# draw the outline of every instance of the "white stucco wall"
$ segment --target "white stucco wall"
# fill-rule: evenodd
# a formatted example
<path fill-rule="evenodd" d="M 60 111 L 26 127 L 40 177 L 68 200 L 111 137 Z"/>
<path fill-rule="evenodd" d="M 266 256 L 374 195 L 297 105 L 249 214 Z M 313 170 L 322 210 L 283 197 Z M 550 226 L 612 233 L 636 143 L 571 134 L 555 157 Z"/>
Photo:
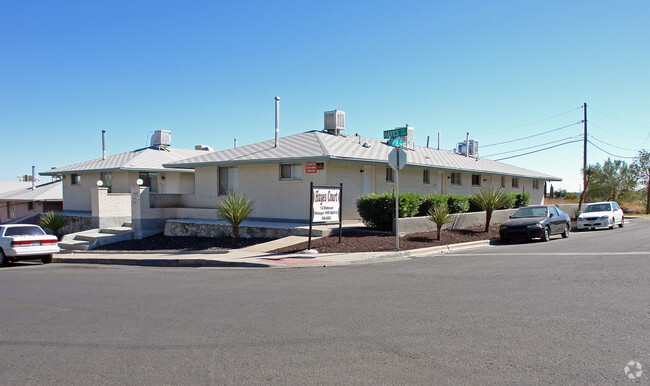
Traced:
<path fill-rule="evenodd" d="M 91 193 L 93 188 L 96 188 L 96 182 L 99 178 L 99 173 L 84 173 L 79 175 L 81 176 L 80 183 L 76 185 L 71 185 L 71 175 L 65 175 L 63 181 L 63 210 L 68 211 L 82 211 L 91 212 Z"/>

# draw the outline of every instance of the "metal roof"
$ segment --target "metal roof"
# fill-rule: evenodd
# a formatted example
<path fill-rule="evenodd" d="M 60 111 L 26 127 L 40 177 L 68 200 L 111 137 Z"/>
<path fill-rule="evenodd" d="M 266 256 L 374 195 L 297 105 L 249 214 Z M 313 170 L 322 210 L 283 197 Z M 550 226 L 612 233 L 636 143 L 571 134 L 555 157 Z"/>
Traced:
<path fill-rule="evenodd" d="M 321 131 L 311 131 L 280 138 L 278 147 L 274 147 L 274 139 L 220 151 L 212 152 L 174 162 L 167 163 L 162 166 L 174 168 L 193 168 L 202 166 L 235 165 L 255 163 L 313 161 L 335 160 L 379 164 L 387 164 L 388 154 L 395 148 L 383 141 L 356 136 L 335 135 Z M 407 166 L 444 170 L 501 175 L 531 178 L 560 182 L 561 178 L 479 157 L 468 157 L 451 151 L 415 146 L 414 149 L 404 149 L 407 153 Z"/>
<path fill-rule="evenodd" d="M 123 171 L 132 171 L 155 172 L 165 171 L 176 172 L 190 172 L 184 169 L 163 168 L 163 164 L 180 160 L 206 153 L 206 150 L 194 150 L 160 147 L 149 147 L 133 151 L 121 153 L 109 156 L 105 159 L 95 159 L 52 169 L 38 174 L 49 176 L 76 173 Z"/>
<path fill-rule="evenodd" d="M 62 181 L 55 181 L 35 186 L 33 190 L 29 187 L 19 189 L 8 192 L 0 193 L 0 201 L 62 201 L 63 198 Z"/>
<path fill-rule="evenodd" d="M 31 181 L 0 181 L 0 193 L 8 192 L 20 189 L 22 188 L 31 187 L 32 185 Z"/>

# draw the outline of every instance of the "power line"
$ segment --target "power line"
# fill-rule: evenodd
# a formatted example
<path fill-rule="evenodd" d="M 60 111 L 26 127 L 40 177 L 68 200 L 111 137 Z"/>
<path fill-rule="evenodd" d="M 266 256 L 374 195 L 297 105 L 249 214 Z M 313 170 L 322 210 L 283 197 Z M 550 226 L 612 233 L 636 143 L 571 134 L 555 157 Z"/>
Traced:
<path fill-rule="evenodd" d="M 629 151 L 633 151 L 637 152 L 639 150 L 637 149 L 633 149 L 625 148 L 610 144 L 595 137 L 591 134 L 588 134 L 588 137 L 590 137 L 595 140 L 601 143 L 618 149 L 623 150 Z"/>
<path fill-rule="evenodd" d="M 485 133 L 480 133 L 480 132 L 476 135 L 489 135 L 498 133 L 524 127 L 542 122 L 555 118 L 559 117 L 583 108 L 583 106 L 579 106 L 578 108 L 567 111 L 553 116 L 536 121 L 516 126 L 491 132 Z"/>
<path fill-rule="evenodd" d="M 615 136 L 619 138 L 627 138 L 636 140 L 639 137 L 634 137 L 626 136 L 616 132 L 612 132 L 596 124 L 594 124 L 590 119 L 589 123 L 590 127 L 595 127 L 604 132 L 610 135 Z"/>
<path fill-rule="evenodd" d="M 584 136 L 581 134 L 578 135 L 569 137 L 541 144 L 528 147 L 519 149 L 502 152 L 488 155 L 482 157 L 488 158 L 494 156 L 511 153 L 535 148 L 552 144 L 572 139 L 580 139 Z"/>
<path fill-rule="evenodd" d="M 598 110 L 598 109 L 593 108 L 593 106 L 590 106 L 591 110 L 593 110 L 597 112 L 602 114 L 619 121 L 632 125 L 645 128 L 649 128 L 650 130 L 650 126 L 644 125 L 639 124 L 627 121 L 616 117 L 606 113 Z"/>
<path fill-rule="evenodd" d="M 506 157 L 494 160 L 495 161 L 500 161 L 508 159 L 514 158 L 531 154 L 547 150 L 561 146 L 582 141 L 582 139 L 577 139 L 560 144 L 552 146 L 546 148 L 533 151 L 521 154 L 508 157 Z"/>
<path fill-rule="evenodd" d="M 620 158 L 630 159 L 634 159 L 637 157 L 629 157 L 617 155 L 610 153 L 596 145 L 592 142 L 588 140 L 587 141 L 587 142 L 595 147 L 600 150 L 609 155 L 613 157 Z"/>
<path fill-rule="evenodd" d="M 580 124 L 584 122 L 582 119 L 581 121 L 561 127 L 544 132 L 524 137 L 520 138 L 493 144 L 484 145 L 481 147 L 487 147 L 505 144 L 523 140 L 535 137 L 546 134 L 564 129 L 573 126 Z"/>

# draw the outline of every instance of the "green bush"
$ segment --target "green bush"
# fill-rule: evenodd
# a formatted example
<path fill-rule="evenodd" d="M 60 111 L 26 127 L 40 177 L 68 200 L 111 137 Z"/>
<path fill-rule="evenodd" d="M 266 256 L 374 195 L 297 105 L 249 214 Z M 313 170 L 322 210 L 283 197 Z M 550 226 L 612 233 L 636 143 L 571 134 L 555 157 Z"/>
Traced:
<path fill-rule="evenodd" d="M 63 214 L 59 212 L 53 212 L 52 211 L 42 214 L 38 222 L 41 227 L 48 229 L 61 241 L 61 230 L 66 227 L 69 223 L 69 219 Z"/>
<path fill-rule="evenodd" d="M 428 195 L 422 196 L 422 200 L 417 214 L 415 216 L 428 216 L 431 209 L 441 204 L 447 205 L 447 197 L 444 195 L 437 194 Z"/>
<path fill-rule="evenodd" d="M 463 213 L 469 211 L 469 197 L 460 195 L 447 195 L 447 205 L 450 213 Z"/>
<path fill-rule="evenodd" d="M 422 201 L 422 196 L 418 194 L 414 193 L 399 193 L 399 218 L 412 217 L 416 216 L 419 211 Z"/>
<path fill-rule="evenodd" d="M 371 228 L 379 230 L 384 230 L 388 231 L 392 230 L 392 222 L 395 210 L 394 195 L 391 193 L 386 193 L 380 194 L 372 193 L 372 194 L 358 197 L 356 202 L 357 210 L 365 225 Z"/>
<path fill-rule="evenodd" d="M 515 208 L 518 193 L 514 193 L 510 192 L 512 193 L 506 193 L 506 204 L 501 208 L 499 209 L 510 209 Z"/>
<path fill-rule="evenodd" d="M 528 205 L 530 201 L 530 194 L 526 192 L 522 193 L 518 193 L 516 197 L 515 206 L 517 208 L 528 206 Z"/>
<path fill-rule="evenodd" d="M 239 225 L 254 212 L 254 202 L 246 197 L 243 193 L 232 192 L 228 192 L 227 196 L 219 203 L 217 205 L 216 211 L 219 216 L 232 225 L 232 234 L 233 238 L 237 238 L 239 235 Z"/>

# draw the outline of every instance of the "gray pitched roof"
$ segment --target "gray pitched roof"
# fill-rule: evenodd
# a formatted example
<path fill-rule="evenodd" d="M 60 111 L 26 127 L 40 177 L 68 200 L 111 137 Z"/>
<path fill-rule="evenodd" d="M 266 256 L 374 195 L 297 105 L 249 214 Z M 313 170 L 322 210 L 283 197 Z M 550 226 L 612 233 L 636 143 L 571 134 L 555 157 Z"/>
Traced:
<path fill-rule="evenodd" d="M 322 131 L 310 131 L 280 138 L 278 147 L 274 147 L 274 140 L 265 141 L 230 149 L 202 154 L 198 156 L 164 164 L 165 167 L 180 168 L 193 168 L 201 166 L 222 165 L 236 165 L 252 163 L 315 161 L 336 160 L 387 165 L 388 154 L 394 148 L 383 141 L 355 136 L 338 136 Z M 561 178 L 483 158 L 467 157 L 451 151 L 415 146 L 413 150 L 407 150 L 407 165 L 411 166 L 443 170 L 525 177 L 559 182 Z"/>
<path fill-rule="evenodd" d="M 94 172 L 129 171 L 157 172 L 163 171 L 189 172 L 188 170 L 182 169 L 175 169 L 163 168 L 163 164 L 201 155 L 207 152 L 204 150 L 194 150 L 171 148 L 166 148 L 148 147 L 133 151 L 121 153 L 109 156 L 105 159 L 95 159 L 52 169 L 38 174 L 49 176 L 75 173 Z"/>
<path fill-rule="evenodd" d="M 0 201 L 62 201 L 63 196 L 62 185 L 62 181 L 56 181 L 38 185 L 37 184 L 32 191 L 31 186 L 7 192 L 0 193 Z"/>
<path fill-rule="evenodd" d="M 12 191 L 17 190 L 22 188 L 31 187 L 32 184 L 31 181 L 0 181 L 0 193 Z"/>

